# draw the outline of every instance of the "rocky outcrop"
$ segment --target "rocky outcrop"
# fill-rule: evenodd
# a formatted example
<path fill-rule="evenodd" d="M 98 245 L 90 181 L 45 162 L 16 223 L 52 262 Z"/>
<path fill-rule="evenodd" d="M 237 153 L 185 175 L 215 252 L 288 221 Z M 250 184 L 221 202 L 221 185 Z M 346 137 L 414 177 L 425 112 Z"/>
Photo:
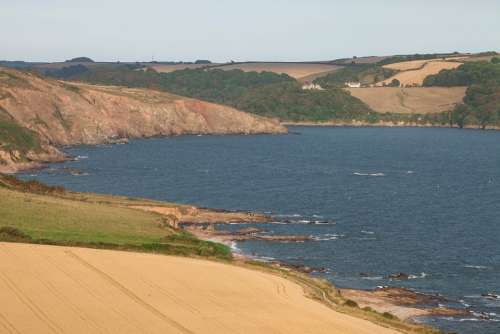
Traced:
<path fill-rule="evenodd" d="M 66 161 L 66 156 L 54 147 L 50 146 L 44 146 L 42 151 L 36 152 L 38 151 L 31 150 L 25 153 L 18 150 L 8 150 L 0 148 L 0 173 L 14 173 L 20 170 L 34 169 L 42 167 L 45 163 Z"/>
<path fill-rule="evenodd" d="M 123 138 L 134 138 L 189 134 L 236 134 L 285 133 L 287 129 L 276 121 L 262 117 L 241 112 L 232 108 L 152 90 L 142 89 L 133 89 L 111 86 L 99 86 L 59 81 L 38 76 L 33 74 L 0 67 L 0 109 L 18 124 L 37 133 L 43 145 L 66 145 L 107 143 Z"/>

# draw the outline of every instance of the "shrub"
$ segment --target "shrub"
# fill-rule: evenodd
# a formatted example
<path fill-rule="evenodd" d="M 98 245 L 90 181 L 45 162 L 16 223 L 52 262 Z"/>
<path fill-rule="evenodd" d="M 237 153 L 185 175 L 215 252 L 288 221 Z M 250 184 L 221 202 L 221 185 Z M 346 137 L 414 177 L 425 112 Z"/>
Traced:
<path fill-rule="evenodd" d="M 397 317 L 392 314 L 388 312 L 384 312 L 382 315 L 384 318 L 392 320 L 397 319 Z"/>
<path fill-rule="evenodd" d="M 360 306 L 354 301 L 349 299 L 347 300 L 346 300 L 344 304 L 345 306 L 358 308 Z"/>
<path fill-rule="evenodd" d="M 20 230 L 14 227 L 8 226 L 4 226 L 0 227 L 0 240 L 7 240 L 11 241 L 16 240 L 31 240 L 31 237 L 26 234 Z"/>
<path fill-rule="evenodd" d="M 36 180 L 23 181 L 19 179 L 14 176 L 8 175 L 0 175 L 0 184 L 22 191 L 27 192 L 42 194 L 61 194 L 65 192 L 64 187 L 60 186 L 50 186 Z"/>

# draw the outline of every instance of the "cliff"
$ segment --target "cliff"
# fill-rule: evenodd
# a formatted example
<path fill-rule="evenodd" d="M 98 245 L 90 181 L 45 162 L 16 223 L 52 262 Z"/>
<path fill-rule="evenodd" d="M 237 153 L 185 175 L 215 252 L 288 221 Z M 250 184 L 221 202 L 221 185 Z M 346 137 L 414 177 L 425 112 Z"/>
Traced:
<path fill-rule="evenodd" d="M 236 134 L 285 133 L 287 129 L 274 120 L 245 113 L 232 108 L 188 98 L 181 97 L 167 93 L 144 89 L 133 89 L 111 86 L 101 86 L 59 81 L 41 77 L 37 75 L 0 67 L 0 171 L 10 171 L 31 166 L 38 161 L 51 161 L 61 159 L 63 155 L 54 147 L 58 145 L 93 144 L 111 142 L 118 139 L 189 134 Z M 23 136 L 18 134 L 24 130 Z"/>

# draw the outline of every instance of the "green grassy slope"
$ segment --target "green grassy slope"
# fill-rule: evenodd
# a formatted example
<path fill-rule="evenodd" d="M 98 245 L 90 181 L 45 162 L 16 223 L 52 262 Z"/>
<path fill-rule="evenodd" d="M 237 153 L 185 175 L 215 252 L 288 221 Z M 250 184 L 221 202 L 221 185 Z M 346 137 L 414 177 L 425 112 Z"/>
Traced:
<path fill-rule="evenodd" d="M 35 181 L 23 182 L 10 177 L 0 176 L 0 240 L 4 240 L 69 245 L 78 245 L 94 247 L 126 249 L 144 251 L 152 251 L 169 254 L 210 256 L 220 258 L 231 258 L 230 251 L 226 246 L 200 240 L 185 232 L 173 229 L 167 224 L 166 217 L 153 213 L 127 208 L 127 204 L 145 203 L 112 196 L 68 193 L 61 188 L 47 187 Z"/>
<path fill-rule="evenodd" d="M 31 150 L 40 152 L 41 148 L 38 136 L 33 132 L 19 125 L 13 120 L 0 108 L 0 149 L 11 150 L 17 150 L 23 153 L 25 153 Z"/>

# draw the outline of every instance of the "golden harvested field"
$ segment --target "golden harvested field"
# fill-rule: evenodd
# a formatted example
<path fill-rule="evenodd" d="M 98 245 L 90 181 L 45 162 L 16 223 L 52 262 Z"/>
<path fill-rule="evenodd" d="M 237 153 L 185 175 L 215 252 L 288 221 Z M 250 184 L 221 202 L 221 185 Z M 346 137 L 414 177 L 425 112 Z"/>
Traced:
<path fill-rule="evenodd" d="M 302 287 L 283 278 L 264 272 L 211 261 L 149 254 L 53 246 L 9 243 L 0 243 L 0 333 L 9 333 L 219 333 L 267 333 L 312 334 L 331 333 L 354 334 L 396 334 L 400 332 L 376 325 L 367 321 L 334 311 L 320 303 L 306 298 Z"/>
<path fill-rule="evenodd" d="M 284 73 L 296 79 L 300 79 L 314 75 L 326 74 L 337 69 L 341 68 L 340 66 L 325 64 L 294 63 L 260 63 L 254 62 L 256 63 L 246 63 L 226 65 L 217 67 L 217 68 L 225 70 L 239 69 L 246 72 L 252 72 L 250 71 L 261 72 L 266 71 L 280 74 Z"/>
<path fill-rule="evenodd" d="M 407 61 L 396 63 L 384 65 L 383 67 L 400 71 L 405 71 L 419 69 L 432 60 L 413 60 L 411 61 Z"/>
<path fill-rule="evenodd" d="M 412 61 L 400 63 L 392 64 L 391 65 L 393 69 L 399 69 L 402 71 L 387 79 L 376 84 L 381 87 L 384 83 L 389 84 L 392 80 L 396 79 L 400 81 L 401 85 L 405 86 L 408 85 L 414 85 L 421 86 L 424 80 L 427 76 L 439 73 L 441 70 L 458 68 L 462 63 L 454 61 Z"/>
<path fill-rule="evenodd" d="M 422 87 L 410 88 L 388 87 L 378 88 L 354 88 L 348 89 L 352 95 L 358 98 L 370 106 L 373 110 L 383 113 L 417 113 L 421 114 L 445 112 L 451 109 L 457 103 L 461 102 L 465 94 L 466 87 Z"/>

